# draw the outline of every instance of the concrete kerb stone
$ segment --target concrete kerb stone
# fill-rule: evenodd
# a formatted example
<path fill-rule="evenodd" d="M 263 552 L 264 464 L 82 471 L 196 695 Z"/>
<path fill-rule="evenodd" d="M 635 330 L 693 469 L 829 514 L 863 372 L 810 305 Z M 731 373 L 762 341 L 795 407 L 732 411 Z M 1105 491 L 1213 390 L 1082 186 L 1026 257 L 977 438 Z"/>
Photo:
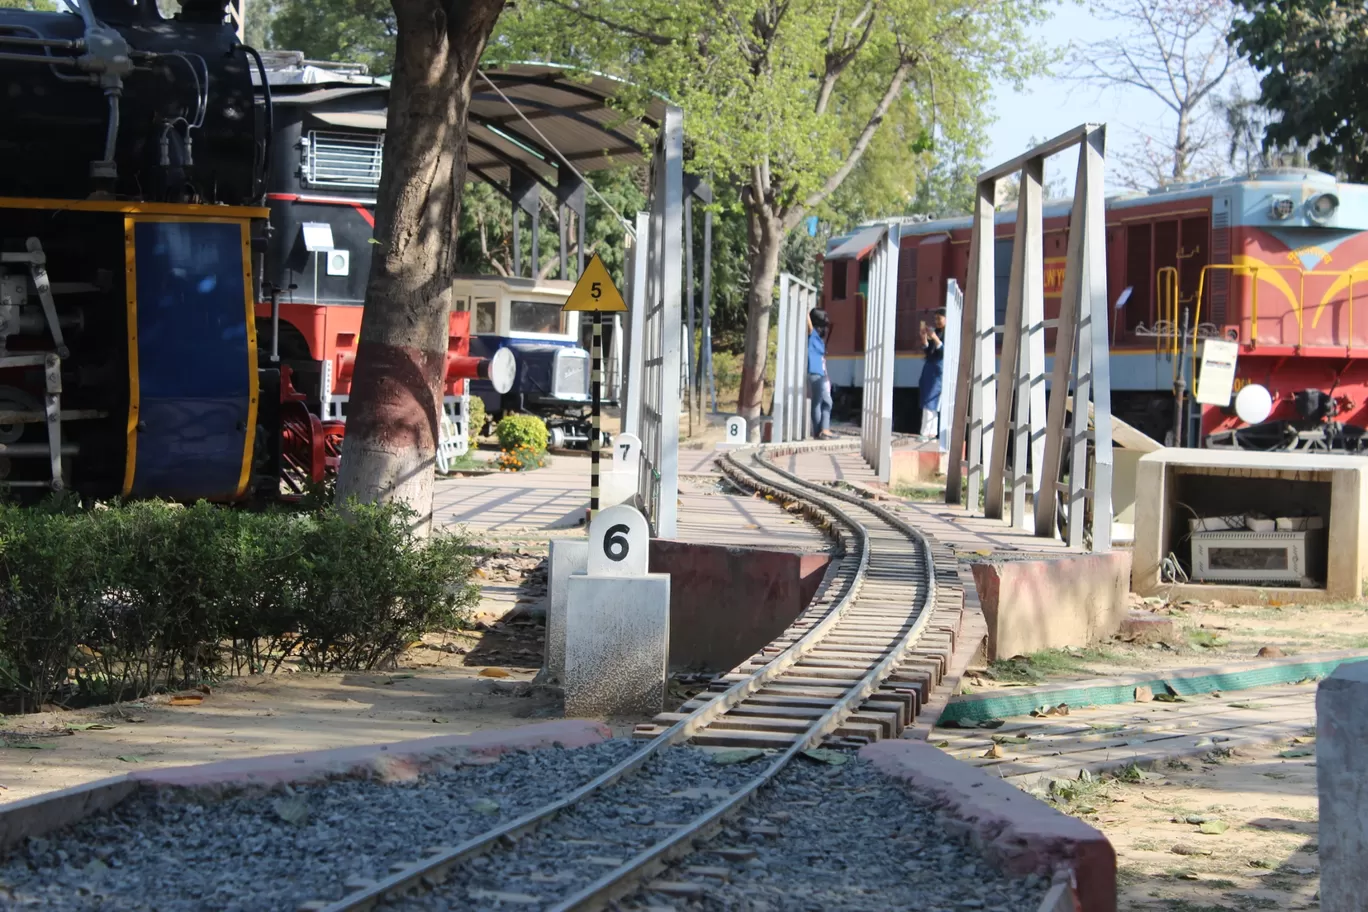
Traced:
<path fill-rule="evenodd" d="M 1340 665 L 1368 661 L 1368 654 L 1361 650 L 1339 650 L 1224 665 L 1154 671 L 1131 675 L 1070 681 L 1027 688 L 1010 688 L 952 697 L 937 722 L 975 722 L 1029 715 L 1032 710 L 1065 702 L 1075 708 L 1099 705 L 1116 705 L 1135 702 L 1135 688 L 1146 687 L 1153 693 L 1170 692 L 1183 697 L 1212 692 L 1229 692 L 1295 681 L 1309 676 L 1329 673 Z"/>
<path fill-rule="evenodd" d="M 88 816 L 111 808 L 142 789 L 189 789 L 217 795 L 244 788 L 270 788 L 283 784 L 300 785 L 340 778 L 373 778 L 385 781 L 413 780 L 425 771 L 472 762 L 488 762 L 505 752 L 560 746 L 571 749 L 597 744 L 612 738 L 612 730 L 602 723 L 574 720 L 559 720 L 513 728 L 371 745 L 237 759 L 124 774 L 0 806 L 0 852 L 28 838 L 37 837 L 66 827 Z"/>
<path fill-rule="evenodd" d="M 1056 886 L 1040 912 L 1068 909 L 1074 912 L 1117 912 L 1116 857 L 1114 849 L 1103 833 L 1060 812 L 1006 782 L 962 762 L 921 741 L 892 739 L 862 747 L 860 754 L 886 774 L 905 780 L 921 800 L 929 801 L 941 817 L 947 833 L 967 837 L 993 864 L 1018 877 L 1031 873 L 1055 879 Z"/>
<path fill-rule="evenodd" d="M 1368 797 L 1368 718 L 1363 711 L 1368 698 L 1368 664 L 1342 666 L 1318 686 L 1316 698 L 1317 739 L 1316 760 L 1319 810 L 1320 908 L 1326 912 L 1359 912 L 1368 893 Z"/>

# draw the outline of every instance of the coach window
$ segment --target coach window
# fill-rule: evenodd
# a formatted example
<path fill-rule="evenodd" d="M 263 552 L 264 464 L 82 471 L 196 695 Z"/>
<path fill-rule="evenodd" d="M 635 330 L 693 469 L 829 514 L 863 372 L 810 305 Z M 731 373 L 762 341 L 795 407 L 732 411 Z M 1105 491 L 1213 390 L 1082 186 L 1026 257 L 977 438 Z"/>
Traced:
<path fill-rule="evenodd" d="M 545 302 L 519 301 L 515 300 L 511 302 L 510 319 L 510 331 L 543 334 L 557 334 L 563 332 L 563 316 L 560 304 Z"/>
<path fill-rule="evenodd" d="M 475 304 L 475 332 L 482 334 L 496 334 L 496 302 L 492 300 L 478 300 Z"/>

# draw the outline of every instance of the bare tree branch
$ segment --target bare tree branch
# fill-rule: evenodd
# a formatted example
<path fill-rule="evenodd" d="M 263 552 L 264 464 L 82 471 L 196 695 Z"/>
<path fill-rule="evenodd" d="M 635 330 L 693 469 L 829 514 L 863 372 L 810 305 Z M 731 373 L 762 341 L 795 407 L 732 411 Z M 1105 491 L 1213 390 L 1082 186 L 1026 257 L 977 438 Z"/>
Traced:
<path fill-rule="evenodd" d="M 1136 168 L 1136 175 L 1160 184 L 1188 179 L 1196 161 L 1224 141 L 1225 137 L 1205 128 L 1194 130 L 1193 125 L 1204 120 L 1203 107 L 1209 104 L 1215 90 L 1232 75 L 1239 61 L 1235 50 L 1226 39 L 1235 15 L 1231 0 L 1099 0 L 1094 9 L 1099 17 L 1119 24 L 1126 33 L 1074 49 L 1081 59 L 1070 75 L 1076 79 L 1106 88 L 1130 87 L 1145 92 L 1162 102 L 1177 118 L 1165 151 L 1153 141 L 1129 157 Z M 1161 168 L 1155 164 L 1161 158 L 1168 163 Z"/>

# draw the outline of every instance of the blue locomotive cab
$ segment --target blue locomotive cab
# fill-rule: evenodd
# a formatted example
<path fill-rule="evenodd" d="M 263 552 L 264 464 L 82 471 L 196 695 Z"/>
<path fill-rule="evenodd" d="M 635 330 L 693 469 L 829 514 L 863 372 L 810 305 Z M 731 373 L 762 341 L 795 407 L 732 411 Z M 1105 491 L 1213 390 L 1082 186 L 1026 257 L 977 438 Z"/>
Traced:
<path fill-rule="evenodd" d="M 205 499 L 232 500 L 245 494 L 250 480 L 259 398 L 248 220 L 129 216 L 128 220 L 130 279 L 127 297 L 130 395 L 124 497 L 162 496 L 182 500 Z"/>

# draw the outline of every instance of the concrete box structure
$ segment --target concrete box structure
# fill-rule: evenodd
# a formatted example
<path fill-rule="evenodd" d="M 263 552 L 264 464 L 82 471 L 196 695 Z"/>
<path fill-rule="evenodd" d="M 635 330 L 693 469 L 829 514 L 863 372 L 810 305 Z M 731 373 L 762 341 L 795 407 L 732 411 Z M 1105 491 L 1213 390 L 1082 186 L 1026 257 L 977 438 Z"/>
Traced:
<path fill-rule="evenodd" d="M 1324 912 L 1361 912 L 1368 894 L 1368 711 L 1368 663 L 1362 662 L 1342 665 L 1318 685 L 1316 701 L 1317 738 L 1316 758 L 1319 811 L 1320 909 Z"/>
<path fill-rule="evenodd" d="M 926 441 L 907 448 L 898 447 L 891 451 L 889 486 L 893 488 L 901 484 L 911 484 L 922 482 L 933 481 L 944 474 L 948 460 L 948 454 L 941 452 L 937 441 Z"/>
<path fill-rule="evenodd" d="M 572 574 L 582 574 L 587 571 L 588 541 L 583 539 L 551 540 L 548 562 L 548 603 L 546 624 L 545 663 L 547 674 L 552 683 L 563 680 L 565 639 L 565 614 L 568 595 L 568 580 Z"/>
<path fill-rule="evenodd" d="M 989 660 L 1029 654 L 1043 649 L 1090 645 L 1114 635 L 1128 614 L 1128 584 L 1131 574 L 1131 554 L 1123 550 L 1103 554 L 1073 555 L 1033 560 L 973 563 L 972 570 L 988 633 L 987 654 Z"/>
<path fill-rule="evenodd" d="M 780 634 L 811 603 L 831 561 L 829 554 L 776 551 L 653 539 L 649 543 L 649 571 L 670 576 L 670 668 L 721 672 L 733 668 Z M 551 547 L 545 658 L 549 683 L 561 682 L 564 669 L 566 582 L 570 575 L 586 573 L 588 544 L 582 539 L 552 541 Z"/>
<path fill-rule="evenodd" d="M 669 649 L 669 617 L 670 577 L 665 574 L 648 574 L 643 577 L 570 576 L 567 589 L 564 684 L 566 717 L 648 715 L 663 711 Z"/>
<path fill-rule="evenodd" d="M 831 559 L 828 554 L 775 551 L 654 539 L 650 544 L 650 572 L 668 574 L 671 579 L 670 632 L 670 662 L 671 668 L 716 671 L 725 671 L 735 667 L 777 636 L 809 605 L 821 583 Z"/>
<path fill-rule="evenodd" d="M 1368 459 L 1351 456 L 1174 448 L 1147 454 L 1139 462 L 1136 488 L 1144 494 L 1137 501 L 1132 590 L 1141 595 L 1163 594 L 1171 598 L 1217 599 L 1230 602 L 1354 600 L 1361 597 L 1368 572 Z M 1161 576 L 1161 562 L 1173 553 L 1188 570 L 1192 551 L 1187 540 L 1189 517 L 1239 514 L 1256 511 L 1270 517 L 1299 515 L 1309 512 L 1323 517 L 1331 544 L 1324 568 L 1311 567 L 1312 576 L 1320 576 L 1320 588 L 1260 586 L 1217 583 L 1168 584 Z"/>

